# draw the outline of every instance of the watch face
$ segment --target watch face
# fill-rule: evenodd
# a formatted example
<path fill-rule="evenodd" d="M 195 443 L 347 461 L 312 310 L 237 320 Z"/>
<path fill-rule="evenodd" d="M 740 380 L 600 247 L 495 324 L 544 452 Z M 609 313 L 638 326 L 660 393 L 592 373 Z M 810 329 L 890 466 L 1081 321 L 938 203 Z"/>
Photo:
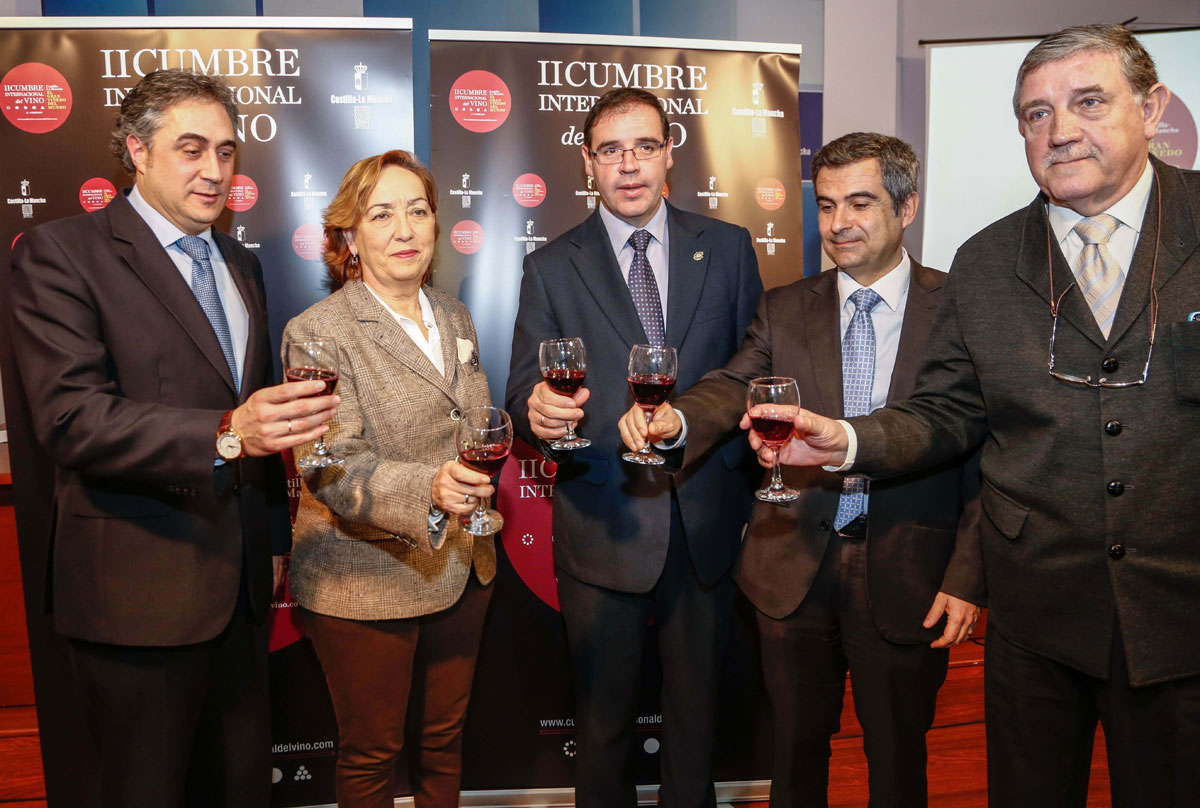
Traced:
<path fill-rule="evenodd" d="M 226 460 L 231 460 L 238 459 L 242 454 L 242 443 L 240 437 L 232 433 L 226 433 L 219 436 L 217 440 L 217 450 L 219 455 Z"/>

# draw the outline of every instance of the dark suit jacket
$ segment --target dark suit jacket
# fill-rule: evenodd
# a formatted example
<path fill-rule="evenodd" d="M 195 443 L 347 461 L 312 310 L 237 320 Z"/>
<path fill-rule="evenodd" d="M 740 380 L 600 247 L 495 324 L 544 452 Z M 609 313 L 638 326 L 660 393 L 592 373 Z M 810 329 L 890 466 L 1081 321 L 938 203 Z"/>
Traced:
<path fill-rule="evenodd" d="M 1124 380 L 1140 378 L 1149 347 L 1152 267 L 1157 244 L 1158 329 L 1146 385 L 1128 389 L 1093 389 L 1065 384 L 1046 372 L 1050 330 L 1049 247 L 1057 296 L 1074 280 L 1058 246 L 1048 243 L 1044 197 L 984 229 L 958 251 L 912 400 L 853 422 L 860 442 L 855 470 L 883 476 L 941 460 L 984 437 L 981 539 L 989 600 L 989 622 L 1015 644 L 1096 677 L 1108 677 L 1114 631 L 1120 629 L 1133 686 L 1200 674 L 1200 643 L 1195 642 L 1200 589 L 1200 323 L 1187 321 L 1200 307 L 1200 174 L 1153 161 L 1158 174 L 1110 334 L 1106 341 L 1077 287 L 1064 298 L 1057 339 L 1057 369 L 1066 373 Z M 1102 369 L 1105 359 L 1115 360 L 1118 369 Z"/>
<path fill-rule="evenodd" d="M 633 403 L 627 380 L 629 348 L 647 339 L 598 212 L 573 229 L 526 257 L 505 404 L 521 437 L 559 463 L 555 490 L 554 527 L 556 564 L 584 582 L 622 591 L 643 593 L 653 587 L 665 563 L 670 525 L 670 476 L 663 469 L 625 463 L 617 422 Z M 666 340 L 679 354 L 678 391 L 686 390 L 709 370 L 724 363 L 734 353 L 755 310 L 762 286 L 748 230 L 668 206 L 669 282 Z M 747 472 L 748 453 L 740 436 L 731 436 L 675 481 L 691 559 L 701 580 L 712 583 L 731 567 L 746 518 L 751 479 Z M 577 430 L 593 442 L 591 448 L 552 454 L 529 430 L 526 401 L 532 388 L 542 379 L 538 364 L 538 344 L 544 339 L 582 336 L 589 359 L 587 385 L 592 392 Z"/>
<path fill-rule="evenodd" d="M 221 414 L 239 404 L 230 372 L 209 321 L 173 262 L 122 193 L 105 210 L 48 223 L 27 233 L 19 240 L 14 260 L 13 297 L 14 351 L 30 404 L 36 437 L 56 465 L 51 592 L 56 629 L 71 637 L 113 644 L 163 646 L 195 643 L 215 637 L 229 621 L 237 601 L 242 565 L 246 563 L 252 607 L 264 614 L 271 597 L 271 546 L 286 548 L 288 527 L 285 486 L 280 458 L 248 459 L 214 469 L 216 432 Z M 250 316 L 241 399 L 270 382 L 272 374 L 262 279 L 258 261 L 232 238 L 213 231 Z"/>
<path fill-rule="evenodd" d="M 979 492 L 978 460 L 974 455 L 949 462 L 924 473 L 873 483 L 870 489 L 866 580 L 872 618 L 887 639 L 904 643 L 929 642 L 941 633 L 939 628 L 925 629 L 920 625 L 939 590 L 980 605 L 984 600 L 977 528 L 968 518 L 957 529 L 964 506 L 975 501 Z M 802 407 L 840 419 L 843 406 L 840 328 L 836 270 L 766 292 L 740 350 L 724 368 L 714 371 L 673 403 L 687 418 L 689 431 L 683 466 L 706 453 L 713 442 L 734 430 L 745 409 L 748 381 L 761 376 L 789 376 L 797 379 Z M 736 571 L 738 584 L 760 611 L 777 619 L 791 614 L 806 597 L 823 559 L 842 488 L 842 477 L 819 468 L 784 467 L 784 482 L 802 492 L 799 500 L 787 506 L 756 502 Z M 902 401 L 909 395 L 934 316 L 941 301 L 945 274 L 913 263 L 911 283 L 887 401 Z M 969 511 L 977 518 L 977 505 Z"/>

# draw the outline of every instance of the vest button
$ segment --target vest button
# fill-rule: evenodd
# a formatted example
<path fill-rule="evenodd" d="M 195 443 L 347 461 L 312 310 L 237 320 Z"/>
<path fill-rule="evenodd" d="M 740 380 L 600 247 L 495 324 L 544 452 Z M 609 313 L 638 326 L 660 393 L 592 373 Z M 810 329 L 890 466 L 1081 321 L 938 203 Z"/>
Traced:
<path fill-rule="evenodd" d="M 1108 357 L 1103 360 L 1101 364 L 1102 370 L 1107 373 L 1112 373 L 1118 370 L 1119 366 L 1119 363 L 1117 359 L 1113 357 Z"/>
<path fill-rule="evenodd" d="M 1111 559 L 1115 560 L 1119 560 L 1123 558 L 1125 554 L 1125 547 L 1121 544 L 1117 543 L 1112 545 L 1108 548 L 1108 554 Z"/>
<path fill-rule="evenodd" d="M 1122 424 L 1116 420 L 1109 420 L 1104 427 L 1105 432 L 1110 436 L 1114 436 L 1118 435 L 1122 432 L 1123 428 Z"/>
<path fill-rule="evenodd" d="M 1107 491 L 1110 495 L 1115 497 L 1123 494 L 1125 490 L 1125 486 L 1123 482 L 1115 480 L 1107 484 Z"/>

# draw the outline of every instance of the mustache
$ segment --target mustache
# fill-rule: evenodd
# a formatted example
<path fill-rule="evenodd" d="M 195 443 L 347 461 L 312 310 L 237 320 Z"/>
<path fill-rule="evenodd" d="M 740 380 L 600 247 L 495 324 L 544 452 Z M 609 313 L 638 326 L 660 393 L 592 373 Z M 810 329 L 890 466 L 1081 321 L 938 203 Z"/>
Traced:
<path fill-rule="evenodd" d="M 1099 152 L 1094 146 L 1088 145 L 1084 146 L 1076 145 L 1074 146 L 1066 146 L 1054 149 L 1043 158 L 1043 163 L 1045 168 L 1061 162 L 1067 162 L 1097 156 Z"/>

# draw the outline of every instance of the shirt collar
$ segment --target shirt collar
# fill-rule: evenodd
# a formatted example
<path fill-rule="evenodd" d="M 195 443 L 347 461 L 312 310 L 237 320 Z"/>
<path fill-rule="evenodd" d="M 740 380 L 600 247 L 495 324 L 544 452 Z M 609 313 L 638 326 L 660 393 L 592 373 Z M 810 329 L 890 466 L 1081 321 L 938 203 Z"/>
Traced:
<path fill-rule="evenodd" d="M 613 247 L 614 254 L 619 255 L 631 236 L 636 230 L 644 229 L 656 240 L 661 244 L 665 244 L 667 209 L 666 202 L 662 201 L 650 221 L 642 228 L 635 227 L 616 216 L 602 203 L 599 208 L 600 215 Z"/>
<path fill-rule="evenodd" d="M 427 330 L 437 330 L 436 320 L 431 304 L 422 287 L 418 292 L 418 297 L 423 323 Z M 364 281 L 363 285 L 382 307 L 396 318 L 407 321 L 412 322 L 411 318 L 397 312 L 385 302 L 383 298 Z"/>
<path fill-rule="evenodd" d="M 135 184 L 129 192 L 127 198 L 130 204 L 148 225 L 161 245 L 165 248 L 171 247 L 186 234 L 171 222 L 156 209 L 143 197 Z M 218 249 L 212 235 L 212 227 L 197 235 L 208 243 L 211 255 L 218 253 Z"/>
<path fill-rule="evenodd" d="M 1140 234 L 1143 220 L 1147 208 L 1154 175 L 1152 164 L 1148 160 L 1143 172 L 1136 184 L 1128 193 L 1104 212 L 1112 215 L 1122 224 Z M 1084 217 L 1072 209 L 1052 204 L 1047 205 L 1051 226 L 1060 245 L 1071 235 L 1076 224 Z"/>
<path fill-rule="evenodd" d="M 898 310 L 910 283 L 912 261 L 906 250 L 902 248 L 902 256 L 898 265 L 869 287 L 882 297 L 882 302 L 894 311 Z M 864 287 L 846 272 L 836 269 L 839 300 L 839 310 L 845 307 L 850 295 Z"/>

